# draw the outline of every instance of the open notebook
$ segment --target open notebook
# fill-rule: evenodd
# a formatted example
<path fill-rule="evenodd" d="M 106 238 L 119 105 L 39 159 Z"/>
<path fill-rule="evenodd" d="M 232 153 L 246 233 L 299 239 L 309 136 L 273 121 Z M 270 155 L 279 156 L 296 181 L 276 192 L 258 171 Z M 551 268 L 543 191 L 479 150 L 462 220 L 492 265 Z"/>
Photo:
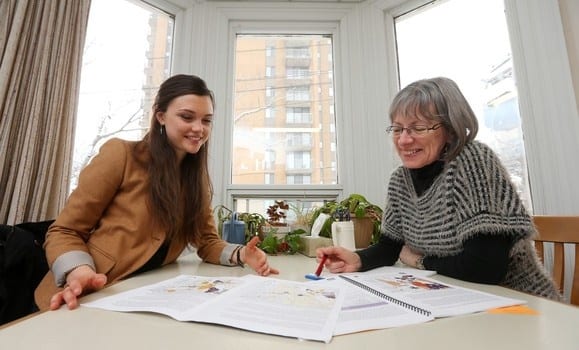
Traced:
<path fill-rule="evenodd" d="M 495 308 L 522 304 L 527 303 L 524 301 L 495 295 L 479 291 L 444 283 L 425 277 L 402 273 L 395 275 L 360 275 L 339 276 L 345 280 L 381 297 L 417 312 L 430 315 L 436 318 L 453 316 L 484 311 Z"/>
<path fill-rule="evenodd" d="M 335 329 L 334 334 L 338 335 L 375 328 L 386 328 L 427 321 L 432 319 L 474 313 L 496 308 L 522 304 L 527 303 L 521 300 L 504 297 L 440 282 L 423 275 L 417 275 L 404 271 L 377 273 L 358 273 L 344 274 L 328 279 L 326 283 L 335 283 L 339 280 L 352 287 L 347 289 L 346 298 Z"/>
<path fill-rule="evenodd" d="M 179 321 L 189 321 L 219 324 L 257 332 L 311 340 L 329 342 L 333 335 L 333 330 L 341 308 L 343 297 L 340 287 L 328 285 L 315 285 L 305 282 L 296 282 L 250 275 L 242 277 L 213 277 L 186 275 L 181 275 L 174 278 L 82 304 L 82 306 L 127 312 L 152 312 L 167 315 Z"/>

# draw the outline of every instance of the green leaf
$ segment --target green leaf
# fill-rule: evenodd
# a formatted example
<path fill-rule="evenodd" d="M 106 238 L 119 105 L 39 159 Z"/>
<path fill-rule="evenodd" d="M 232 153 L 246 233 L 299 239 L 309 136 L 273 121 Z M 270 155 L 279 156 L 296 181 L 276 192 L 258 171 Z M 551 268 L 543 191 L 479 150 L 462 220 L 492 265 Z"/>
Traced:
<path fill-rule="evenodd" d="M 277 253 L 277 248 L 279 244 L 277 236 L 271 233 L 269 233 L 263 240 L 260 244 L 259 247 L 265 252 L 269 254 L 273 254 Z"/>

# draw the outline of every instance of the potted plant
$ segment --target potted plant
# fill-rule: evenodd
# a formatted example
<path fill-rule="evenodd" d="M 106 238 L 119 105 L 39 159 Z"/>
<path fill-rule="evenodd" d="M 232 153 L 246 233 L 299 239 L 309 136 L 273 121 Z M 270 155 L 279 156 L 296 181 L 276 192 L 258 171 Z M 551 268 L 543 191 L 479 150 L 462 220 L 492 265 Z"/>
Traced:
<path fill-rule="evenodd" d="M 282 253 L 283 254 L 294 254 L 300 250 L 301 246 L 300 237 L 306 232 L 302 229 L 293 230 L 284 235 L 280 237 L 277 233 L 277 229 L 272 226 L 260 244 L 260 248 L 266 252 L 266 253 L 274 255 Z"/>
<path fill-rule="evenodd" d="M 288 204 L 290 211 L 295 215 L 295 220 L 291 224 L 292 230 L 302 229 L 306 233 L 310 233 L 311 227 L 310 223 L 312 222 L 312 218 L 316 208 L 304 208 L 303 204 L 299 201 L 295 203 L 290 202 Z"/>
<path fill-rule="evenodd" d="M 245 222 L 245 238 L 246 244 L 253 236 L 260 235 L 260 239 L 263 239 L 262 230 L 266 223 L 266 220 L 264 216 L 258 213 L 238 213 L 238 220 Z M 223 223 L 230 219 L 233 212 L 232 210 L 222 205 L 219 205 L 214 208 L 214 212 L 217 218 L 218 232 L 221 237 L 223 230 Z"/>
<path fill-rule="evenodd" d="M 296 229 L 282 235 L 278 233 L 279 228 L 284 226 L 272 226 L 264 216 L 258 213 L 237 213 L 237 219 L 245 222 L 245 240 L 246 244 L 252 238 L 258 234 L 260 241 L 258 247 L 268 254 L 293 254 L 299 250 L 301 246 L 299 238 L 306 232 L 302 229 Z M 218 231 L 221 237 L 223 230 L 223 223 L 231 219 L 233 212 L 232 210 L 222 205 L 219 205 L 214 208 L 214 212 L 217 219 Z M 269 215 L 270 221 L 273 215 Z M 277 207 L 280 208 L 279 203 Z"/>
<path fill-rule="evenodd" d="M 273 226 L 287 226 L 285 220 L 287 216 L 286 212 L 289 208 L 289 205 L 283 200 L 279 201 L 275 201 L 274 204 L 269 206 L 267 210 L 267 223 Z"/>
<path fill-rule="evenodd" d="M 338 219 L 337 215 L 345 212 L 349 214 L 349 219 L 354 222 L 355 239 L 357 248 L 364 248 L 377 242 L 380 236 L 380 227 L 383 210 L 378 206 L 368 201 L 363 195 L 357 194 L 351 194 L 340 202 L 334 201 L 328 201 L 321 207 L 316 209 L 313 214 L 310 223 L 311 225 L 322 212 L 329 215 L 321 229 L 320 236 L 331 238 L 331 224 Z"/>

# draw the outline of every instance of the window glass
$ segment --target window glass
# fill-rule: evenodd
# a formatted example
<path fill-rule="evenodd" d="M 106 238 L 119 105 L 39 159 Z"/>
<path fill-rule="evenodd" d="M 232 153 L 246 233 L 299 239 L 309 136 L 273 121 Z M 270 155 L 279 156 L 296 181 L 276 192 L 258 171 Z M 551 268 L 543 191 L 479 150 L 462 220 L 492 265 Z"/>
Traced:
<path fill-rule="evenodd" d="M 462 90 L 479 120 L 479 132 L 476 138 L 492 147 L 499 155 L 527 208 L 532 210 L 522 130 L 518 107 L 518 97 L 504 8 L 503 0 L 449 0 L 431 3 L 395 19 L 396 39 L 398 51 L 400 85 L 403 87 L 416 80 L 438 76 L 445 76 L 454 80 Z"/>
<path fill-rule="evenodd" d="M 87 33 L 83 55 L 83 60 L 75 136 L 72 176 L 70 191 L 76 187 L 79 172 L 98 151 L 103 142 L 113 137 L 136 140 L 141 139 L 148 129 L 151 108 L 160 83 L 170 76 L 174 21 L 173 17 L 143 2 L 119 0 L 115 1 L 101 0 L 92 0 L 91 5 Z"/>
<path fill-rule="evenodd" d="M 331 149 L 331 145 L 336 143 L 334 113 L 332 62 L 332 38 L 328 35 L 278 35 L 238 34 L 236 40 L 235 65 L 235 87 L 233 119 L 232 185 L 248 185 L 337 184 L 337 178 L 335 169 L 336 155 Z M 320 145 L 324 152 L 314 151 L 314 145 Z M 287 173 L 299 168 L 300 174 Z"/>

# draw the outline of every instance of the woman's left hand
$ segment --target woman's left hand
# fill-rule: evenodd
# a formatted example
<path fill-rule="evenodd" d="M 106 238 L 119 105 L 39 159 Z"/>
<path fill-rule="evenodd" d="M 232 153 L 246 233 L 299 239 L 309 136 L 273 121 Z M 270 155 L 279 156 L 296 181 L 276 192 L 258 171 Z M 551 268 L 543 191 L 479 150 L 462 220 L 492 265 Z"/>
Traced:
<path fill-rule="evenodd" d="M 241 248 L 240 256 L 242 261 L 254 269 L 259 275 L 263 276 L 267 276 L 270 274 L 277 274 L 280 272 L 278 270 L 269 266 L 266 253 L 257 247 L 257 245 L 259 242 L 259 237 L 253 237 L 247 244 L 247 245 Z"/>
<path fill-rule="evenodd" d="M 411 248 L 406 245 L 404 245 L 401 250 L 399 256 L 399 260 L 406 265 L 417 268 L 418 267 L 416 263 L 421 256 L 422 258 L 422 255 L 417 253 L 411 249 Z"/>

